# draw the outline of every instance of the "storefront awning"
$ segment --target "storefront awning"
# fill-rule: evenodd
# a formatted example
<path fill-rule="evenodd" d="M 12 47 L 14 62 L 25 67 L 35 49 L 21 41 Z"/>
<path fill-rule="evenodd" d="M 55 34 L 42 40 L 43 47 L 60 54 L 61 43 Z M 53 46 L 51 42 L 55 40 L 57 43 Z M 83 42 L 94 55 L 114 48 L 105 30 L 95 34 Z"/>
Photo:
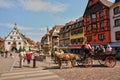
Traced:
<path fill-rule="evenodd" d="M 110 43 L 111 47 L 117 47 L 115 48 L 119 47 L 120 49 L 120 43 L 111 43 L 111 45 Z"/>
<path fill-rule="evenodd" d="M 106 46 L 109 44 L 107 43 L 103 43 L 99 44 L 89 44 L 92 46 L 97 46 L 101 45 Z"/>
<path fill-rule="evenodd" d="M 80 49 L 81 47 L 81 45 L 71 45 L 67 48 L 72 49 Z"/>

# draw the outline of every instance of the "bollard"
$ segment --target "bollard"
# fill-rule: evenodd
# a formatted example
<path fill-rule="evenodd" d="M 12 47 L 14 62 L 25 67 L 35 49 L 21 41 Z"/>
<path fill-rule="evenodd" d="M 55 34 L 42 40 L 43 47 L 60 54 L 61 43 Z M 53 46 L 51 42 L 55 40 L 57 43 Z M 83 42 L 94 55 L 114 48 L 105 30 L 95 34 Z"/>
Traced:
<path fill-rule="evenodd" d="M 22 67 L 22 60 L 21 59 L 19 64 L 21 69 Z"/>
<path fill-rule="evenodd" d="M 36 59 L 34 57 L 33 62 L 33 68 L 36 68 Z"/>

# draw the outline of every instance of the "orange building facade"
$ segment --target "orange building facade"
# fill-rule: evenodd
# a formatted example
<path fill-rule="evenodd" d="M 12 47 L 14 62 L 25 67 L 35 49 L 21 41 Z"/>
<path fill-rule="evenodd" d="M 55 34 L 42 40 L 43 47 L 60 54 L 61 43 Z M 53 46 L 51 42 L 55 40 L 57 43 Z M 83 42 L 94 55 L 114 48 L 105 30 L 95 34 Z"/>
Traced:
<path fill-rule="evenodd" d="M 84 18 L 84 36 L 86 37 L 86 41 L 91 44 L 107 44 L 111 42 L 110 29 L 110 21 L 109 8 L 112 4 L 112 3 L 106 0 L 89 0 L 85 11 L 83 16 Z"/>

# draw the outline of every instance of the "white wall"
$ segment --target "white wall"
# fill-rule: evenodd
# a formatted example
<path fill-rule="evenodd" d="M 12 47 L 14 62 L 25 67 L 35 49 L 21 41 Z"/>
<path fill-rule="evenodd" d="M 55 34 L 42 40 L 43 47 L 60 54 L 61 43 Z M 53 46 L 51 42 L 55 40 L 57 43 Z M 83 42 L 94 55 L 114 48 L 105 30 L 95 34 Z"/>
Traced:
<path fill-rule="evenodd" d="M 119 27 L 115 27 L 115 24 L 114 23 L 116 19 L 120 19 L 120 17 L 118 17 L 115 16 L 119 16 L 118 15 L 120 16 L 120 15 L 120 14 L 116 15 L 114 15 L 114 8 L 118 6 L 120 6 L 120 2 L 115 4 L 110 8 L 110 18 L 111 30 L 111 42 L 119 42 L 117 41 L 116 41 L 115 37 L 115 33 L 116 31 L 120 31 L 120 25 Z M 115 18 L 113 17 L 117 17 L 116 18 Z"/>

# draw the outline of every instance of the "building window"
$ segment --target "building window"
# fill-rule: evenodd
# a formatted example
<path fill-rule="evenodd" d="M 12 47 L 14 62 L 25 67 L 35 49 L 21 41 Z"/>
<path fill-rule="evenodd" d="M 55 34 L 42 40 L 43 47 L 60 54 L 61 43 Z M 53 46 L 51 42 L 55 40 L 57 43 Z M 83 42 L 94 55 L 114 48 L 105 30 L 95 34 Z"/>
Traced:
<path fill-rule="evenodd" d="M 83 38 L 78 38 L 78 42 L 83 42 Z"/>
<path fill-rule="evenodd" d="M 13 39 L 13 36 L 10 36 L 10 39 Z"/>
<path fill-rule="evenodd" d="M 83 33 L 83 29 L 81 29 L 77 31 L 79 32 L 77 33 Z"/>
<path fill-rule="evenodd" d="M 89 20 L 89 16 L 87 16 L 86 19 L 87 23 Z"/>
<path fill-rule="evenodd" d="M 116 31 L 118 32 L 115 32 L 116 40 L 120 40 L 120 31 Z"/>
<path fill-rule="evenodd" d="M 120 26 L 120 19 L 116 19 L 118 20 L 115 20 L 115 27 Z"/>
<path fill-rule="evenodd" d="M 21 45 L 21 42 L 17 43 L 20 45 Z"/>
<path fill-rule="evenodd" d="M 20 39 L 19 35 L 17 38 L 18 39 Z"/>
<path fill-rule="evenodd" d="M 9 45 L 12 43 L 8 42 L 8 46 Z"/>
<path fill-rule="evenodd" d="M 100 17 L 103 17 L 103 11 L 100 12 Z"/>
<path fill-rule="evenodd" d="M 96 24 L 92 24 L 92 28 L 93 30 L 97 30 L 97 25 Z"/>
<path fill-rule="evenodd" d="M 83 21 L 79 21 L 81 22 L 79 24 L 81 28 L 83 25 Z"/>
<path fill-rule="evenodd" d="M 96 14 L 92 14 L 92 19 L 95 19 L 96 18 Z"/>
<path fill-rule="evenodd" d="M 86 29 L 87 32 L 90 32 L 91 29 L 90 26 L 87 26 Z"/>
<path fill-rule="evenodd" d="M 118 6 L 119 7 L 115 7 L 114 10 L 114 15 L 120 14 L 120 7 Z"/>
<path fill-rule="evenodd" d="M 66 33 L 66 37 L 69 37 L 69 33 Z"/>
<path fill-rule="evenodd" d="M 100 24 L 100 28 L 104 28 L 104 22 L 103 20 Z"/>
<path fill-rule="evenodd" d="M 92 40 L 92 36 L 88 36 L 87 39 L 88 42 L 91 42 Z"/>
<path fill-rule="evenodd" d="M 105 34 L 98 34 L 98 39 L 101 40 L 105 39 Z"/>

